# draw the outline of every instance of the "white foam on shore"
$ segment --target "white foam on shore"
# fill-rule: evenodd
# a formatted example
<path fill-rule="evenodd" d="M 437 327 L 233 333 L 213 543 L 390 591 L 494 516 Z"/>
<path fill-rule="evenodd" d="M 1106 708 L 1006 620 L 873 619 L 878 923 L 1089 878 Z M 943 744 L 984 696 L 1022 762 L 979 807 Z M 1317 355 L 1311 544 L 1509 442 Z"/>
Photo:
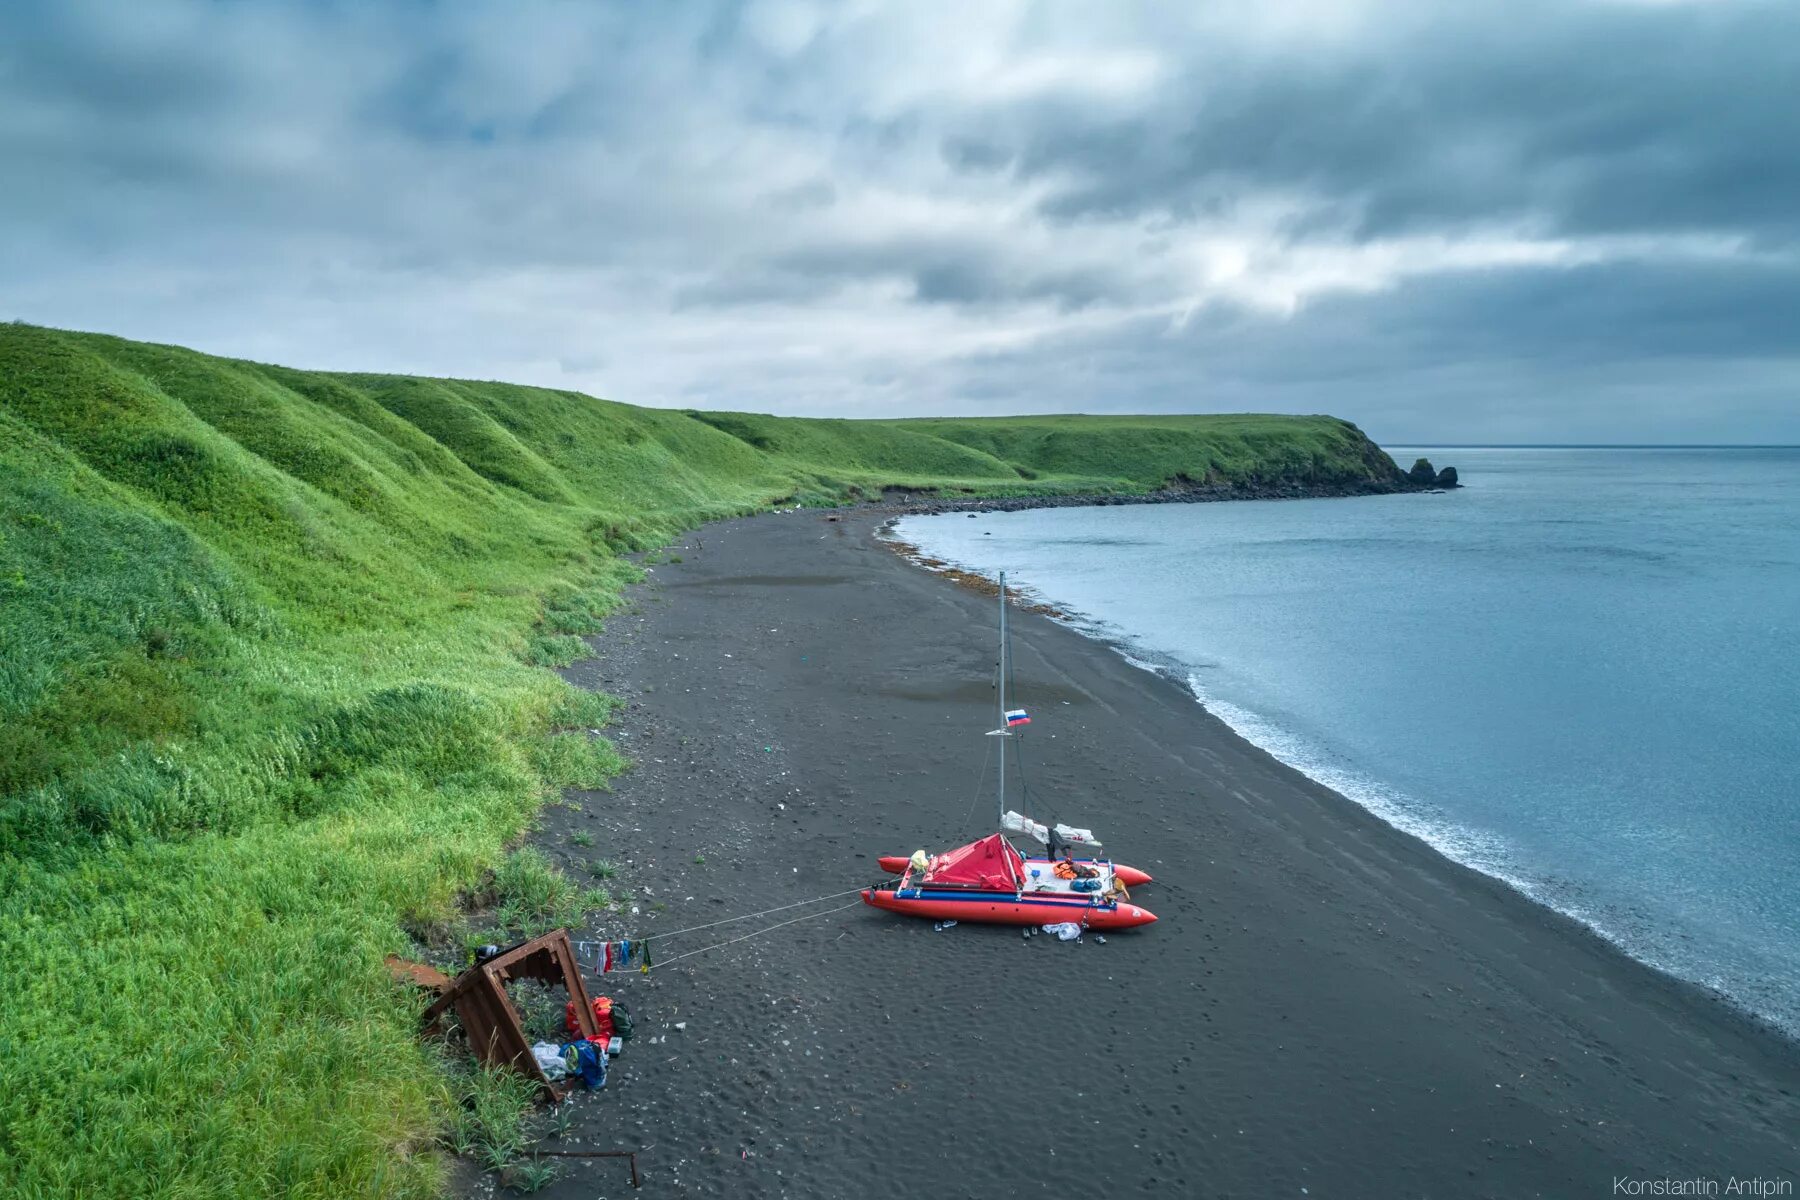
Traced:
<path fill-rule="evenodd" d="M 1288 766 L 1350 800 L 1390 826 L 1415 837 L 1453 861 L 1503 883 L 1535 903 L 1571 919 L 1632 958 L 1667 975 L 1699 984 L 1738 1009 L 1800 1038 L 1800 1014 L 1788 1009 L 1779 995 L 1746 979 L 1731 979 L 1658 951 L 1655 929 L 1641 929 L 1636 936 L 1621 931 L 1620 924 L 1537 883 L 1519 869 L 1514 849 L 1503 836 L 1462 825 L 1429 805 L 1408 797 L 1360 772 L 1321 747 L 1257 713 L 1208 693 L 1199 673 L 1182 663 L 1152 661 L 1118 630 L 1085 617 L 1062 622 L 1078 632 L 1108 645 L 1130 665 L 1182 683 L 1200 706 L 1242 738 Z"/>
<path fill-rule="evenodd" d="M 1499 835 L 1466 827 L 1418 802 L 1402 796 L 1258 714 L 1208 694 L 1197 673 L 1189 671 L 1184 680 L 1187 689 L 1204 708 L 1244 739 L 1283 763 L 1354 802 L 1385 823 L 1422 840 L 1455 861 L 1497 878 L 1531 895 L 1530 886 L 1507 870 L 1509 844 Z"/>
<path fill-rule="evenodd" d="M 1180 681 L 1199 704 L 1239 736 L 1291 768 L 1347 798 L 1388 825 L 1420 839 L 1451 860 L 1505 884 L 1533 902 L 1573 920 L 1630 957 L 1665 974 L 1700 985 L 1738 1009 L 1800 1038 L 1800 1015 L 1786 1006 L 1780 993 L 1756 985 L 1752 978 L 1730 978 L 1667 953 L 1655 926 L 1628 933 L 1629 921 L 1615 922 L 1533 880 L 1519 868 L 1514 850 L 1503 836 L 1467 826 L 1355 770 L 1325 750 L 1259 714 L 1209 694 L 1198 673 L 1185 667 L 1147 661 L 1095 622 L 1068 621 L 1071 628 L 1109 644 L 1130 665 Z"/>
<path fill-rule="evenodd" d="M 1285 765 L 1352 801 L 1385 823 L 1422 840 L 1452 860 L 1500 880 L 1541 903 L 1547 903 L 1527 881 L 1509 869 L 1509 846 L 1502 836 L 1461 825 L 1427 805 L 1401 795 L 1282 726 L 1254 712 L 1208 693 L 1199 673 L 1186 664 L 1150 658 L 1119 629 L 1085 616 L 1061 622 L 1090 638 L 1105 643 L 1129 665 L 1180 683 L 1200 706 L 1242 738 Z"/>

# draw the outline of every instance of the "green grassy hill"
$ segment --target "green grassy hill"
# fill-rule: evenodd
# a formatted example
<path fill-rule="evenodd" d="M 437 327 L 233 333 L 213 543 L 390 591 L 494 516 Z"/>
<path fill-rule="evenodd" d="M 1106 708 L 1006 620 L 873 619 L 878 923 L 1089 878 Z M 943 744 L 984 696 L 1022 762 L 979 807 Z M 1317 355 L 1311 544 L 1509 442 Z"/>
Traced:
<path fill-rule="evenodd" d="M 619 558 L 698 523 L 783 502 L 834 503 L 889 486 L 970 494 L 1143 492 L 1173 480 L 1390 486 L 1399 473 L 1352 425 L 1326 417 L 1013 418 L 989 420 L 839 421 L 643 409 L 566 392 L 489 383 L 296 371 L 101 336 L 0 325 L 0 955 L 7 966 L 0 987 L 0 1192 L 20 1196 L 432 1194 L 440 1179 L 435 1143 L 452 1110 L 445 1074 L 413 1036 L 413 1010 L 384 974 L 382 955 L 406 949 L 404 930 L 442 918 L 562 786 L 598 785 L 623 765 L 607 743 L 585 731 L 604 722 L 605 701 L 576 693 L 543 668 L 572 660 L 635 570 Z"/>

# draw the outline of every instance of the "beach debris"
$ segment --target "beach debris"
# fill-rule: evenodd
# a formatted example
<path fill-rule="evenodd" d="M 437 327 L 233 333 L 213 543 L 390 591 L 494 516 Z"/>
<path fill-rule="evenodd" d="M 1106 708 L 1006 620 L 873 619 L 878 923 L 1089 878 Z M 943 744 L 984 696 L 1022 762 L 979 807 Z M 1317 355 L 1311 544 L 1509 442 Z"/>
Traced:
<path fill-rule="evenodd" d="M 565 1079 L 569 1072 L 561 1047 L 553 1043 L 541 1042 L 531 1046 L 533 1057 L 545 1078 L 552 1083 Z"/>
<path fill-rule="evenodd" d="M 1080 939 L 1082 933 L 1081 926 L 1074 922 L 1060 922 L 1041 926 L 1043 932 L 1055 935 L 1061 941 L 1068 941 Z"/>
<path fill-rule="evenodd" d="M 629 1160 L 632 1186 L 636 1188 L 641 1187 L 641 1179 L 637 1168 L 636 1155 L 639 1151 L 616 1150 L 598 1151 L 576 1150 L 551 1150 L 531 1148 L 525 1152 L 535 1156 L 572 1159 L 623 1158 Z"/>
<path fill-rule="evenodd" d="M 385 960 L 385 964 L 391 975 L 399 982 L 408 983 L 440 995 L 452 985 L 450 978 L 437 969 L 428 965 L 390 955 Z"/>

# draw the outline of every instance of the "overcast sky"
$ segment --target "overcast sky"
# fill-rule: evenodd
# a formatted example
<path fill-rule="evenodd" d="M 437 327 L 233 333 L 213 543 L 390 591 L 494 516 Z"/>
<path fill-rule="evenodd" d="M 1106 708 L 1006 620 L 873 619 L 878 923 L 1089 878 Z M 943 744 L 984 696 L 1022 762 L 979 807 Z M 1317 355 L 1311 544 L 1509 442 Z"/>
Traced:
<path fill-rule="evenodd" d="M 634 403 L 856 416 L 1057 411 L 1328 411 L 1357 421 L 1381 441 L 1800 442 L 1800 4 L 1781 2 L 1227 0 L 1165 3 L 725 4 L 9 2 L 0 19 L 0 318 L 92 329 L 291 365 L 495 378 L 578 389 Z"/>

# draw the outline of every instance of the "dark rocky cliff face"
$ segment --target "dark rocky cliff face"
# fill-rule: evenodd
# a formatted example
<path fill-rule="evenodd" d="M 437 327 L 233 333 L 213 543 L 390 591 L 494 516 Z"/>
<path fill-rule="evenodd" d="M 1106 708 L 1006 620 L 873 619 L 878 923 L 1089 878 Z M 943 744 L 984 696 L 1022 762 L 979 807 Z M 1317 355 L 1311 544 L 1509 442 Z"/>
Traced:
<path fill-rule="evenodd" d="M 1361 442 L 1360 454 L 1366 473 L 1367 486 L 1361 491 L 1412 491 L 1442 488 L 1448 489 L 1460 486 L 1456 469 L 1452 466 L 1437 471 L 1427 458 L 1418 458 L 1410 470 L 1402 470 L 1394 460 L 1355 425 L 1346 421 L 1342 426 Z M 1314 482 L 1341 489 L 1346 481 L 1335 479 L 1328 482 L 1323 480 Z M 1327 494 L 1347 494 L 1339 489 Z"/>
<path fill-rule="evenodd" d="M 1360 496 L 1429 491 L 1458 486 L 1455 467 L 1438 471 L 1427 459 L 1418 459 L 1411 471 L 1403 471 L 1388 454 L 1349 421 L 1338 421 L 1340 440 L 1332 453 L 1303 458 L 1270 456 L 1268 463 L 1232 478 L 1212 469 L 1170 474 L 1159 487 L 1144 492 L 1027 494 L 1004 496 L 950 495 L 930 490 L 889 487 L 858 501 L 904 512 L 1011 511 L 1040 508 L 1186 503 L 1251 499 L 1285 499 Z"/>
<path fill-rule="evenodd" d="M 1421 457 L 1417 459 L 1410 470 L 1405 474 L 1404 479 L 1409 490 L 1428 489 L 1452 489 L 1460 486 L 1457 470 L 1453 467 L 1445 467 L 1441 471 L 1434 468 L 1429 459 Z"/>

